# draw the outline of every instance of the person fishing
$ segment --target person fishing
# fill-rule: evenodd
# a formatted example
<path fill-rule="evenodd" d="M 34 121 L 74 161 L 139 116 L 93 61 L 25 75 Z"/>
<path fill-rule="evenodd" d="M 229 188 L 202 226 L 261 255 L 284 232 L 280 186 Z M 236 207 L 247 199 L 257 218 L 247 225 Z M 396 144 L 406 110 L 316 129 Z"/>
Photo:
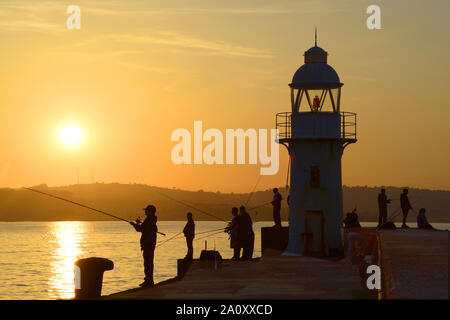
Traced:
<path fill-rule="evenodd" d="M 254 248 L 254 233 L 252 227 L 252 220 L 245 208 L 245 206 L 241 206 L 239 211 L 238 226 L 238 237 L 239 247 L 243 248 L 241 260 L 248 260 L 252 259 L 253 252 Z"/>
<path fill-rule="evenodd" d="M 280 217 L 281 205 L 282 197 L 278 190 L 278 188 L 274 188 L 273 191 L 274 194 L 273 199 L 271 203 L 273 207 L 273 219 L 275 224 L 274 227 L 281 228 L 281 215 Z"/>
<path fill-rule="evenodd" d="M 143 253 L 144 265 L 144 271 L 145 275 L 144 282 L 139 285 L 142 287 L 150 287 L 154 286 L 153 276 L 154 264 L 154 252 L 157 239 L 157 235 L 158 231 L 157 224 L 156 209 L 154 205 L 149 205 L 144 209 L 146 217 L 142 223 L 139 219 L 135 222 L 131 221 L 129 223 L 134 227 L 136 231 L 142 233 L 140 240 L 141 249 Z"/>
<path fill-rule="evenodd" d="M 183 230 L 184 236 L 185 236 L 188 250 L 185 259 L 192 260 L 193 258 L 193 240 L 195 236 L 195 224 L 193 218 L 192 212 L 188 212 L 187 215 L 187 222 Z"/>
<path fill-rule="evenodd" d="M 233 218 L 226 228 L 225 227 L 225 232 L 229 234 L 230 244 L 230 248 L 233 248 L 233 255 L 232 260 L 237 261 L 235 260 L 239 260 L 241 248 L 238 241 L 238 227 L 239 229 L 238 220 L 239 219 L 238 212 L 238 208 L 233 206 L 232 210 L 232 214 Z"/>
<path fill-rule="evenodd" d="M 391 201 L 391 200 L 387 198 L 385 188 L 381 188 L 381 192 L 378 196 L 379 215 L 379 219 L 378 226 L 379 228 L 383 226 L 387 221 L 387 206 Z"/>
<path fill-rule="evenodd" d="M 410 228 L 406 225 L 406 221 L 409 210 L 412 209 L 408 196 L 408 190 L 409 189 L 405 188 L 400 196 L 400 200 L 401 208 L 403 215 L 403 219 L 402 228 Z"/>

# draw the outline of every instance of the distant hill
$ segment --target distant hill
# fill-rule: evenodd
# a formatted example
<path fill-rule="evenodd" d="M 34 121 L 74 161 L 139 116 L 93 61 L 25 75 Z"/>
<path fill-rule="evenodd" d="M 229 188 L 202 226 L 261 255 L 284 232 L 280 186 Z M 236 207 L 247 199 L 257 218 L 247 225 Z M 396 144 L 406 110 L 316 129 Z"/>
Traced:
<path fill-rule="evenodd" d="M 145 185 L 135 184 L 111 184 L 96 183 L 56 187 L 49 187 L 42 185 L 33 188 L 96 208 L 127 219 L 134 220 L 139 216 L 144 217 L 142 209 L 148 204 L 154 204 L 157 208 L 158 220 L 184 220 L 187 212 L 192 211 L 196 220 L 217 220 L 212 217 L 177 202 L 179 201 L 226 220 L 230 219 L 231 207 L 247 203 L 249 196 L 248 192 L 242 194 L 196 191 L 196 192 L 174 189 L 168 189 Z M 80 220 L 96 221 L 113 219 L 95 212 L 61 201 L 22 189 L 5 189 L 0 189 L 0 221 L 47 221 Z M 438 191 L 419 189 L 410 189 L 410 199 L 414 208 L 425 207 L 430 221 L 437 222 L 450 222 L 449 210 L 450 206 L 450 191 Z M 377 201 L 378 187 L 344 187 L 344 212 L 351 211 L 356 205 L 361 221 L 377 221 L 378 210 Z M 256 207 L 271 201 L 273 195 L 271 190 L 254 192 L 246 208 Z M 266 205 L 250 211 L 255 221 L 272 220 L 271 205 Z M 402 189 L 394 187 L 386 187 L 388 196 L 393 199 L 398 199 Z M 399 200 L 393 200 L 389 210 L 390 214 L 398 212 Z M 288 208 L 286 203 L 283 199 L 282 214 L 283 220 L 288 218 Z M 286 188 L 279 188 L 284 199 L 286 199 Z M 415 214 L 410 212 L 409 221 L 415 221 Z"/>

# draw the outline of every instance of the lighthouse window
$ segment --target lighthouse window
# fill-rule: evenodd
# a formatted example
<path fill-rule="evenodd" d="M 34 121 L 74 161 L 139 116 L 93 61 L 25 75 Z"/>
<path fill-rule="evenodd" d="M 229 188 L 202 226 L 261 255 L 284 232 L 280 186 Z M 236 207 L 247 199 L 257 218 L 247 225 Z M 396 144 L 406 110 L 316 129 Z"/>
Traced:
<path fill-rule="evenodd" d="M 320 186 L 320 170 L 319 166 L 311 166 L 310 177 L 310 186 L 313 188 L 319 188 Z"/>

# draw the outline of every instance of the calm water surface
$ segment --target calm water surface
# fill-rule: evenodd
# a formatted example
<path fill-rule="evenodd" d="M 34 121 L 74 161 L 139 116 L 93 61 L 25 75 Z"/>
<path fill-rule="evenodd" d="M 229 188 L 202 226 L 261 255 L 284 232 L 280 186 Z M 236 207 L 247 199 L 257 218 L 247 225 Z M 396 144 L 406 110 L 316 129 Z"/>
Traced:
<path fill-rule="evenodd" d="M 74 262 L 79 259 L 94 256 L 108 258 L 114 262 L 114 270 L 105 271 L 102 294 L 108 294 L 136 287 L 143 279 L 143 262 L 139 245 L 140 234 L 125 222 L 93 222 L 75 221 L 73 222 L 0 222 L 0 299 L 65 299 L 74 297 Z M 176 260 L 186 255 L 186 245 L 183 235 L 156 248 L 155 255 L 155 283 L 173 277 L 176 273 Z M 229 247 L 228 235 L 222 232 L 216 234 L 212 233 L 198 234 L 194 243 L 194 257 L 198 257 L 207 239 L 209 249 L 216 247 L 224 258 L 232 258 L 232 251 Z M 159 231 L 166 233 L 166 237 L 158 236 L 158 241 L 161 242 L 177 234 L 183 229 L 185 222 L 163 221 L 158 222 Z M 200 221 L 196 223 L 196 233 L 223 228 L 227 225 L 222 222 L 210 222 Z M 261 256 L 260 239 L 260 227 L 273 225 L 269 222 L 255 222 L 254 226 L 255 236 L 255 256 Z M 450 229 L 450 224 L 433 224 L 440 229 Z M 375 223 L 366 223 L 365 226 L 375 226 Z"/>

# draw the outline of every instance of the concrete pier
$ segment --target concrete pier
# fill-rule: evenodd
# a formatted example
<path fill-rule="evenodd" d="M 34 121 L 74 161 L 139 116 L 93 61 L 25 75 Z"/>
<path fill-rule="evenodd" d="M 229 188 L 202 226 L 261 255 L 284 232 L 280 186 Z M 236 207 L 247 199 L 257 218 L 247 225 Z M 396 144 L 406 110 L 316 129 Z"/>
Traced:
<path fill-rule="evenodd" d="M 395 230 L 378 230 L 381 259 L 381 264 L 383 288 L 382 298 L 387 299 L 449 299 L 449 231 L 443 231 L 421 230 L 415 229 L 399 229 Z"/>
<path fill-rule="evenodd" d="M 338 260 L 309 257 L 292 257 L 280 256 L 281 251 L 271 249 L 271 254 L 249 261 L 237 261 L 223 260 L 221 268 L 216 270 L 202 268 L 199 260 L 194 260 L 182 280 L 172 279 L 159 284 L 153 288 L 139 288 L 113 294 L 102 298 L 110 299 L 235 299 L 377 299 L 377 292 L 365 288 L 365 281 L 361 275 L 365 274 L 365 269 L 346 260 Z M 381 299 L 449 299 L 449 232 L 411 229 L 383 230 L 376 230 L 372 228 L 364 228 L 361 239 L 365 255 L 375 252 L 381 264 L 382 282 Z M 369 246 L 370 240 L 376 233 L 378 248 Z"/>
<path fill-rule="evenodd" d="M 358 268 L 347 261 L 333 261 L 309 257 L 293 257 L 273 256 L 249 261 L 234 261 L 226 260 L 222 261 L 222 268 L 218 270 L 202 269 L 197 259 L 193 261 L 190 269 L 181 281 L 172 281 L 149 289 L 134 289 L 107 296 L 106 299 L 352 299 L 361 288 Z"/>

